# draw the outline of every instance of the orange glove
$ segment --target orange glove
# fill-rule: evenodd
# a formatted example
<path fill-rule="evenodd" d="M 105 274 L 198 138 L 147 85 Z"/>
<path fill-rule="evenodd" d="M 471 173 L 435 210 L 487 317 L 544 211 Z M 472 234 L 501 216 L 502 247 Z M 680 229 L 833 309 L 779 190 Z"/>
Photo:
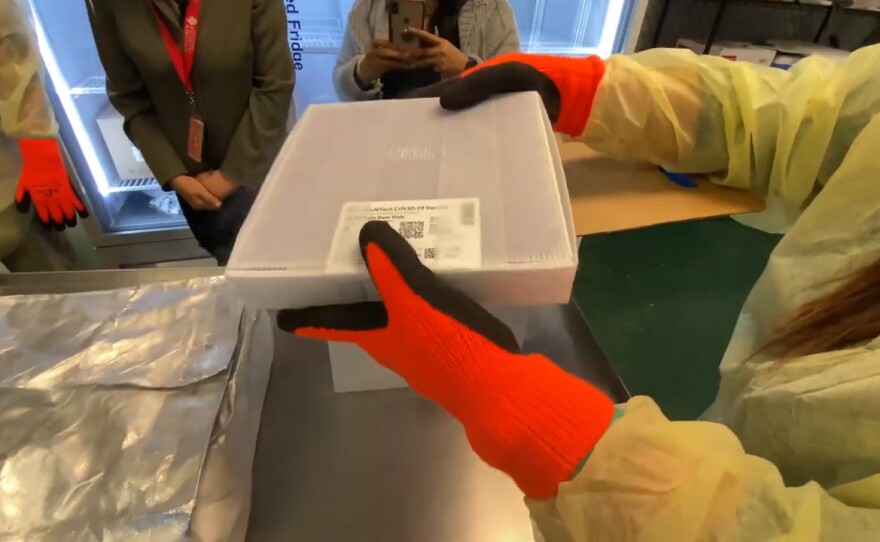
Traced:
<path fill-rule="evenodd" d="M 528 91 L 535 91 L 540 94 L 555 131 L 575 137 L 582 135 L 586 127 L 598 86 L 605 72 L 605 62 L 597 56 L 576 58 L 518 53 L 509 53 L 494 58 L 463 73 L 460 77 L 448 80 L 416 92 L 413 97 L 439 96 L 442 107 L 449 110 L 459 110 L 471 107 L 499 94 Z"/>
<path fill-rule="evenodd" d="M 464 294 L 443 284 L 423 265 L 407 242 L 385 222 L 369 222 L 361 231 L 360 241 L 363 257 L 383 302 L 378 302 L 280 311 L 278 326 L 308 338 L 356 343 L 381 364 L 402 376 L 416 392 L 436 402 L 463 424 L 472 448 L 484 461 L 510 475 L 526 495 L 540 500 L 554 496 L 560 483 L 570 479 L 612 421 L 614 407 L 611 401 L 590 384 L 568 373 L 541 355 L 520 355 L 515 337 L 507 327 Z"/>
<path fill-rule="evenodd" d="M 41 223 L 46 226 L 52 226 L 59 230 L 75 226 L 77 222 L 77 214 L 82 218 L 88 218 L 88 212 L 73 189 L 63 163 L 58 142 L 54 139 L 23 139 L 18 141 L 23 160 L 23 168 L 20 175 L 15 197 L 16 206 L 20 212 L 28 213 L 32 202 Z"/>

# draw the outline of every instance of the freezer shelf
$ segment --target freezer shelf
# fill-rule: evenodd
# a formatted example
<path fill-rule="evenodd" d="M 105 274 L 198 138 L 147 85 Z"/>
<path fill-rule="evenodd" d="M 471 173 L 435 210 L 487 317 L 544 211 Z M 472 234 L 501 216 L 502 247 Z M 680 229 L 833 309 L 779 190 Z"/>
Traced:
<path fill-rule="evenodd" d="M 105 94 L 82 92 L 74 96 L 75 111 L 67 111 L 68 115 L 77 114 L 82 120 L 83 130 L 86 136 L 85 140 L 78 141 L 84 153 L 92 153 L 100 166 L 100 172 L 91 172 L 96 175 L 95 183 L 100 193 L 105 196 L 118 192 L 153 190 L 160 188 L 156 179 L 151 176 L 149 170 L 145 165 L 141 168 L 136 168 L 135 162 L 142 160 L 122 130 L 122 119 L 112 108 Z M 118 117 L 116 130 L 107 134 L 102 133 L 101 123 L 110 120 L 109 114 Z M 118 171 L 127 167 L 133 173 L 123 178 Z M 109 129 L 105 123 L 104 130 Z M 126 159 L 129 165 L 123 164 Z M 98 79 L 93 77 L 86 80 Z"/>
<path fill-rule="evenodd" d="M 159 191 L 147 192 L 142 191 L 119 195 L 124 201 L 112 218 L 111 228 L 120 231 L 150 230 L 185 227 L 186 222 L 182 214 L 173 214 L 161 211 L 155 202 L 157 198 L 167 197 L 170 202 L 176 196 L 172 194 Z M 179 213 L 179 205 L 175 202 L 170 205 L 166 203 L 161 207 L 168 210 L 176 209 Z"/>

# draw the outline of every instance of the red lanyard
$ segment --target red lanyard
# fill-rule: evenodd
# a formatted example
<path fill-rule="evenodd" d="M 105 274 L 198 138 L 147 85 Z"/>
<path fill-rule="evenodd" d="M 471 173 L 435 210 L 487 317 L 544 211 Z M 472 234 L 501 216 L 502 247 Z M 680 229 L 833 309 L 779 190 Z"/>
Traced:
<path fill-rule="evenodd" d="M 195 53 L 198 30 L 201 0 L 190 0 L 185 15 L 183 27 L 183 45 L 178 45 L 158 11 L 152 0 L 147 0 L 154 12 L 166 48 L 173 66 L 191 99 L 193 94 L 192 71 Z"/>

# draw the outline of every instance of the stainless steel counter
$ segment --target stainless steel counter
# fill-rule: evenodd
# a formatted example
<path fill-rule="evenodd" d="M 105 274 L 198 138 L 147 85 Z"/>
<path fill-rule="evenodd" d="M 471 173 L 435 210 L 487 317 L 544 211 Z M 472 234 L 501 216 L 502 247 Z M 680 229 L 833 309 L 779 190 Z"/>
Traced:
<path fill-rule="evenodd" d="M 508 478 L 484 465 L 470 449 L 460 426 L 437 407 L 407 390 L 341 394 L 333 393 L 327 346 L 277 332 L 275 358 L 264 408 L 254 468 L 253 499 L 248 541 L 325 541 L 514 542 L 532 540 L 531 525 L 519 491 Z M 626 391 L 606 361 L 576 306 L 535 308 L 524 349 L 542 352 L 565 368 L 598 386 L 618 402 L 626 399 Z M 119 287 L 139 283 L 183 279 L 220 273 L 218 269 L 166 269 L 71 273 L 0 275 L 0 295 L 31 293 L 57 293 Z"/>

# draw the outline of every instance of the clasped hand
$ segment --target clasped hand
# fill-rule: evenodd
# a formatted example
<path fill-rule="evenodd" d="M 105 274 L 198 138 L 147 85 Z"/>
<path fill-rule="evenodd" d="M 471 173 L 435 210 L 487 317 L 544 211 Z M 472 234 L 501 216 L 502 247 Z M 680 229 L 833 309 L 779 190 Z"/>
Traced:
<path fill-rule="evenodd" d="M 172 188 L 195 210 L 216 210 L 220 208 L 224 200 L 236 190 L 237 184 L 224 175 L 220 170 L 199 173 L 196 177 L 185 175 L 176 176 L 170 183 Z"/>

